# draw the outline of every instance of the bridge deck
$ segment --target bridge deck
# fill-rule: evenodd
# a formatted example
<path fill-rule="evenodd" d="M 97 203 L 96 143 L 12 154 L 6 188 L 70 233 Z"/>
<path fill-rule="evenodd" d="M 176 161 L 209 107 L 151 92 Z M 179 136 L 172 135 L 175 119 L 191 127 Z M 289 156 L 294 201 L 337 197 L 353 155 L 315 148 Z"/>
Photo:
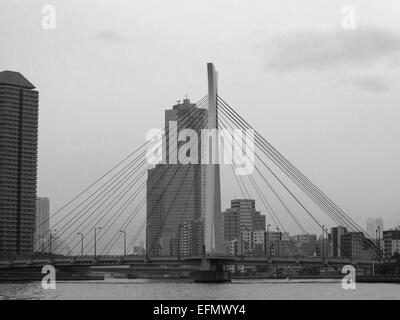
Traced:
<path fill-rule="evenodd" d="M 0 260 L 0 268 L 13 268 L 40 267 L 47 264 L 61 267 L 68 266 L 72 267 L 77 266 L 105 266 L 128 265 L 139 265 L 143 266 L 158 265 L 172 266 L 187 265 L 199 265 L 201 262 L 201 256 L 176 257 L 177 256 L 154 257 L 148 258 L 144 256 L 100 256 L 95 258 L 94 256 L 70 256 L 72 257 L 39 258 L 25 259 Z M 362 266 L 373 265 L 371 264 L 380 262 L 376 260 L 353 260 L 347 259 L 325 258 L 324 260 L 320 257 L 303 257 L 299 258 L 289 257 L 274 257 L 270 258 L 266 257 L 242 256 L 224 256 L 207 256 L 207 259 L 214 263 L 226 265 L 284 265 L 289 266 L 293 265 L 310 266 L 320 266 L 324 265 L 331 266 L 355 265 Z"/>

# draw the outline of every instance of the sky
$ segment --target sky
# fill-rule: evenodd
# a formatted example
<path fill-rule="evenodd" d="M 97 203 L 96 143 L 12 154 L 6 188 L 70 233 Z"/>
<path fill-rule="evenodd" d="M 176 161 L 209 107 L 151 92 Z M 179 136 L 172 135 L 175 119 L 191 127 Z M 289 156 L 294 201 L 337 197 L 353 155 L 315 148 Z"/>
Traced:
<path fill-rule="evenodd" d="M 0 70 L 19 71 L 36 86 L 40 94 L 38 177 L 38 195 L 50 197 L 52 212 L 59 208 L 124 157 L 143 143 L 147 130 L 163 126 L 164 111 L 187 95 L 195 102 L 207 94 L 206 63 L 213 62 L 219 73 L 219 95 L 227 101 L 271 143 L 364 228 L 367 217 L 383 217 L 385 229 L 400 225 L 399 163 L 400 109 L 400 2 L 396 0 L 364 0 L 344 2 L 335 0 L 316 0 L 300 1 L 230 0 L 108 1 L 2 0 L 0 4 L 0 36 L 3 44 L 0 53 Z M 42 29 L 42 7 L 51 4 L 56 11 L 56 29 Z M 355 7 L 356 29 L 343 29 L 343 8 L 346 4 Z M 226 208 L 240 190 L 227 180 L 223 185 L 222 207 Z M 265 214 L 260 202 L 256 207 Z M 310 232 L 316 232 L 315 227 L 310 225 Z"/>

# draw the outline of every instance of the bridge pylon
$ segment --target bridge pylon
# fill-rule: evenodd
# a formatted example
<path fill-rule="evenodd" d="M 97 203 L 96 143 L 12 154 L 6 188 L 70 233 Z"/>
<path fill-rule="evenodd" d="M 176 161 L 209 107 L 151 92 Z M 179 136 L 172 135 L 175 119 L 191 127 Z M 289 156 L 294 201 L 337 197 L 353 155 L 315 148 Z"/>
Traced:
<path fill-rule="evenodd" d="M 202 148 L 208 148 L 205 150 L 208 155 L 208 164 L 206 164 L 206 198 L 204 224 L 204 244 L 200 271 L 195 276 L 195 282 L 221 282 L 230 281 L 230 273 L 223 270 L 223 265 L 217 263 L 210 259 L 213 255 L 220 255 L 224 253 L 222 234 L 222 223 L 221 202 L 220 179 L 219 146 L 218 124 L 217 117 L 217 101 L 218 83 L 217 72 L 213 63 L 207 63 L 208 89 L 208 126 L 209 134 L 213 135 L 212 144 L 208 143 L 210 138 Z"/>

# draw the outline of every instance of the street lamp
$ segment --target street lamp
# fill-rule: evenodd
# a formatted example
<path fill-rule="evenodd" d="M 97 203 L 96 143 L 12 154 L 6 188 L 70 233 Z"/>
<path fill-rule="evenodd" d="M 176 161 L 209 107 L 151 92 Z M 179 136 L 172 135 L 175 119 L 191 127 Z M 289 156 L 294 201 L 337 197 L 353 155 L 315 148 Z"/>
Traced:
<path fill-rule="evenodd" d="M 52 254 L 52 232 L 57 232 L 57 229 L 54 229 L 50 230 L 50 234 L 49 247 L 49 251 L 51 257 Z"/>
<path fill-rule="evenodd" d="M 324 264 L 325 247 L 323 246 L 325 245 L 324 242 L 324 233 L 325 227 L 326 226 L 322 225 L 322 263 Z"/>
<path fill-rule="evenodd" d="M 94 234 L 95 232 L 94 237 L 94 259 L 96 259 L 96 248 L 97 242 L 96 244 L 97 238 L 96 240 L 97 234 L 97 230 L 101 230 L 103 228 L 101 227 L 95 227 L 94 230 Z"/>
<path fill-rule="evenodd" d="M 280 247 L 281 233 L 279 227 L 276 227 L 276 229 L 278 232 L 278 242 L 277 255 L 279 258 L 280 252 Z"/>
<path fill-rule="evenodd" d="M 84 238 L 84 234 L 81 232 L 76 233 L 81 236 L 81 256 L 83 256 L 83 252 L 84 244 L 83 246 Z"/>
<path fill-rule="evenodd" d="M 331 242 L 329 240 L 328 228 L 326 226 L 325 230 L 325 234 L 327 239 L 327 250 L 326 255 L 328 259 L 329 257 L 329 251 L 331 246 Z"/>
<path fill-rule="evenodd" d="M 119 230 L 120 233 L 123 233 L 124 237 L 123 240 L 124 238 L 124 257 L 126 254 L 126 231 L 124 230 Z"/>
<path fill-rule="evenodd" d="M 381 258 L 381 240 L 380 238 L 381 230 L 380 226 L 376 227 L 378 228 L 378 259 L 380 262 Z"/>
<path fill-rule="evenodd" d="M 265 253 L 268 257 L 269 253 L 269 227 L 272 225 L 268 224 L 267 227 L 266 239 L 265 244 Z"/>

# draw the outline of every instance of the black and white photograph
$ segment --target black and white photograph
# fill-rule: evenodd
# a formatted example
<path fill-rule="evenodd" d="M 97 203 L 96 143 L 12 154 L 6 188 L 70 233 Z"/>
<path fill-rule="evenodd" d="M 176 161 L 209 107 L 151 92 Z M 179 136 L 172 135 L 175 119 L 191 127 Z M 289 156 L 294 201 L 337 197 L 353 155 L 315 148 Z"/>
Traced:
<path fill-rule="evenodd" d="M 400 0 L 351 0 L 0 0 L 0 300 L 127 300 L 143 312 L 144 319 L 174 319 L 257 318 L 257 306 L 250 303 L 277 300 L 400 300 L 400 143 L 400 64 Z"/>

